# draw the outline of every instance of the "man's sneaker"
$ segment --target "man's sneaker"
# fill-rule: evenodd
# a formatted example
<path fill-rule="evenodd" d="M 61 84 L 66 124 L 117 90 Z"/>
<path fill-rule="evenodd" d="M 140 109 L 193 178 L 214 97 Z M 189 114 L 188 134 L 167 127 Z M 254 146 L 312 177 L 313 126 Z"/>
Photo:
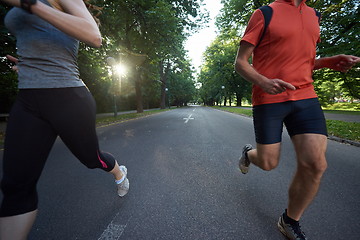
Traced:
<path fill-rule="evenodd" d="M 278 227 L 281 233 L 289 239 L 292 240 L 307 240 L 306 236 L 305 236 L 304 232 L 302 232 L 301 228 L 298 222 L 296 224 L 292 225 L 291 224 L 287 224 L 284 222 L 283 215 L 280 216 L 278 223 Z"/>
<path fill-rule="evenodd" d="M 239 161 L 239 167 L 240 171 L 244 174 L 248 173 L 250 162 L 250 161 L 247 156 L 247 152 L 253 149 L 252 145 L 248 144 L 246 144 L 243 148 L 242 155 Z"/>
<path fill-rule="evenodd" d="M 127 177 L 127 168 L 125 166 L 121 165 L 120 167 L 119 165 L 120 170 L 123 174 L 123 178 L 120 180 L 115 180 L 115 181 L 117 185 L 117 192 L 120 197 L 122 197 L 126 195 L 128 193 L 129 189 L 129 181 Z"/>

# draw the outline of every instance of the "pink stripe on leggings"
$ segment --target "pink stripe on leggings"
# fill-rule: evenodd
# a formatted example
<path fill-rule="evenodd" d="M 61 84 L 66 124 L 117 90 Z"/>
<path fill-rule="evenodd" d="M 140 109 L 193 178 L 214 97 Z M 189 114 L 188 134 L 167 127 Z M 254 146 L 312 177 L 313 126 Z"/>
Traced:
<path fill-rule="evenodd" d="M 100 158 L 99 152 L 97 152 L 98 158 L 101 163 L 103 168 L 108 168 L 106 163 Z"/>

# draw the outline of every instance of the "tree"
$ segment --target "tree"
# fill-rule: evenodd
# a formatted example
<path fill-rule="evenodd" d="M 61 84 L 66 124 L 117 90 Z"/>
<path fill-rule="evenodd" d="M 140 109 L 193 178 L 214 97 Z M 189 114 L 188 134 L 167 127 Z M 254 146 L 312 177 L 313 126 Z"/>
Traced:
<path fill-rule="evenodd" d="M 154 73 L 153 68 L 158 68 L 158 75 L 157 79 L 153 79 L 153 85 L 158 86 L 158 81 L 162 81 L 161 89 L 163 97 L 167 76 L 166 71 L 179 55 L 184 54 L 182 47 L 186 37 L 186 32 L 193 30 L 200 26 L 204 15 L 198 10 L 202 0 L 195 1 L 177 0 L 152 0 L 148 1 L 136 0 L 131 1 L 106 1 L 104 4 L 103 16 L 101 20 L 104 24 L 103 32 L 106 37 L 108 52 L 113 54 L 126 53 L 146 54 L 148 57 L 146 65 L 149 69 L 146 71 Z M 138 113 L 142 111 L 143 82 L 140 73 L 136 71 L 139 66 L 132 66 L 132 80 L 136 89 L 137 101 L 137 107 Z"/>
<path fill-rule="evenodd" d="M 92 49 L 82 44 L 79 53 L 79 62 L 80 76 L 89 87 L 96 100 L 99 111 L 109 111 L 109 106 L 112 106 L 110 93 L 113 86 L 109 72 L 110 68 L 106 63 L 106 57 L 111 56 L 127 63 L 129 69 L 127 77 L 123 79 L 122 89 L 126 89 L 126 94 L 122 90 L 122 96 L 117 100 L 131 109 L 134 104 L 123 102 L 134 101 L 135 94 L 137 103 L 135 106 L 140 113 L 143 109 L 143 104 L 150 106 L 160 103 L 160 83 L 159 62 L 166 62 L 175 63 L 177 58 L 185 58 L 186 53 L 183 48 L 186 36 L 201 26 L 206 20 L 206 13 L 202 12 L 200 6 L 203 0 L 190 1 L 186 0 L 130 0 L 126 1 L 106 0 L 93 0 L 90 2 L 101 8 L 93 8 L 95 14 L 102 13 L 98 17 L 101 23 L 100 27 L 103 37 L 103 46 L 99 49 Z M 1 111 L 7 111 L 13 100 L 9 97 L 15 95 L 12 89 L 16 90 L 16 75 L 12 73 L 9 67 L 2 64 L 0 77 L 2 81 L 1 91 Z M 15 48 L 15 40 L 1 24 L 1 44 L 6 47 L 1 49 L 3 54 L 14 54 Z M 2 18 L 9 9 L 6 5 L 1 4 L 1 14 Z M 3 97 L 11 103 L 3 105 Z M 1 62 L 6 61 L 2 57 Z"/>
<path fill-rule="evenodd" d="M 17 78 L 16 74 L 11 69 L 12 62 L 11 64 L 5 57 L 8 54 L 16 56 L 16 43 L 15 39 L 8 31 L 5 27 L 4 22 L 4 17 L 10 8 L 6 5 L 1 2 L 0 5 L 0 16 L 1 20 L 0 25 L 0 47 L 1 45 L 0 52 L 0 113 L 6 113 L 10 111 L 10 108 L 14 100 L 17 93 Z"/>
<path fill-rule="evenodd" d="M 343 53 L 360 56 L 360 50 L 358 47 L 360 14 L 359 13 L 359 5 L 358 1 L 348 0 L 327 0 L 325 1 L 308 1 L 307 4 L 316 9 L 322 13 L 321 28 L 321 43 L 318 44 L 318 57 L 330 56 Z M 268 0 L 222 0 L 224 7 L 221 11 L 221 15 L 217 17 L 216 23 L 221 36 L 227 36 L 228 40 L 237 38 L 240 39 L 243 33 L 249 19 L 254 10 L 261 6 L 273 2 Z M 345 74 L 339 72 L 331 71 L 325 69 L 314 72 L 314 84 L 320 99 L 325 102 L 331 100 L 326 93 L 333 84 L 327 84 L 327 82 L 331 82 L 335 83 L 337 91 L 341 91 L 341 96 L 360 99 L 360 70 L 357 66 Z M 230 34 L 232 31 L 236 31 L 235 36 Z"/>
<path fill-rule="evenodd" d="M 234 62 L 239 40 L 236 37 L 234 30 L 223 35 L 219 35 L 206 50 L 204 54 L 204 65 L 201 70 L 199 80 L 202 84 L 200 91 L 200 96 L 205 104 L 212 105 L 221 101 L 221 98 L 229 99 L 230 103 L 235 95 L 237 106 L 241 106 L 242 100 L 250 100 L 251 94 L 251 84 L 240 77 L 234 70 Z M 232 35 L 232 37 L 228 37 Z"/>

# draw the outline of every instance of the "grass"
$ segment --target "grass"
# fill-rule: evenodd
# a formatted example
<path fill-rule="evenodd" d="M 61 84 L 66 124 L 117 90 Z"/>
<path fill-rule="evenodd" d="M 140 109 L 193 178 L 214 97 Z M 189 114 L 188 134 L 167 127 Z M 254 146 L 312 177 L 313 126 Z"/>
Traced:
<path fill-rule="evenodd" d="M 247 109 L 231 107 L 223 107 L 213 106 L 215 107 L 211 107 L 219 110 L 221 110 L 226 111 L 238 114 L 247 116 L 252 117 L 252 112 L 251 108 Z"/>
<path fill-rule="evenodd" d="M 168 111 L 170 109 L 165 109 L 161 110 L 159 109 L 160 110 L 155 110 L 145 111 L 142 113 L 137 113 L 119 114 L 115 119 L 113 116 L 109 117 L 103 117 L 96 119 L 96 125 L 97 127 L 117 123 L 123 122 L 128 120 L 140 118 L 159 113 L 164 111 Z M 0 146 L 3 146 L 5 134 L 4 132 L 0 131 Z"/>
<path fill-rule="evenodd" d="M 360 122 L 347 122 L 335 120 L 326 120 L 328 130 L 328 134 L 334 136 L 344 139 L 360 142 Z M 347 105 L 341 103 L 341 105 L 346 106 L 345 110 L 336 109 L 332 108 L 325 108 L 324 112 L 330 113 L 345 114 L 353 114 L 360 115 L 360 111 L 353 107 L 359 105 L 358 103 L 350 108 L 348 103 Z M 234 113 L 247 116 L 252 117 L 252 109 L 246 109 L 231 107 L 213 107 L 213 108 Z"/>
<path fill-rule="evenodd" d="M 343 103 L 338 103 L 327 105 L 322 106 L 322 107 L 324 110 L 335 111 L 341 111 L 352 112 L 356 114 L 360 114 L 360 103 L 349 103 L 345 102 Z"/>
<path fill-rule="evenodd" d="M 360 142 L 360 123 L 358 122 L 347 122 L 335 120 L 326 120 L 327 124 L 328 132 L 329 135 L 332 135 L 341 138 Z"/>
<path fill-rule="evenodd" d="M 160 110 L 155 110 L 145 111 L 142 113 L 135 113 L 119 114 L 115 119 L 113 116 L 107 117 L 103 117 L 96 119 L 96 124 L 98 127 L 101 126 L 117 123 L 118 123 L 129 120 L 143 117 L 170 110 L 168 109 L 158 109 Z"/>
<path fill-rule="evenodd" d="M 327 120 L 328 133 L 330 135 L 349 140 L 356 141 L 360 142 L 360 123 L 356 122 L 346 122 L 334 120 Z M 139 118 L 144 117 L 164 111 L 168 111 L 168 108 L 163 110 L 156 110 L 146 111 L 142 113 L 138 113 L 120 114 L 116 118 L 112 117 L 105 117 L 97 119 L 96 122 L 97 126 L 102 126 L 122 122 L 127 120 Z M 338 103 L 323 107 L 324 111 L 328 113 L 347 114 L 353 114 L 360 115 L 360 103 Z M 252 110 L 232 107 L 213 107 L 213 108 L 238 114 L 247 116 L 252 117 Z M 5 133 L 0 131 L 0 146 L 3 145 L 3 141 Z"/>

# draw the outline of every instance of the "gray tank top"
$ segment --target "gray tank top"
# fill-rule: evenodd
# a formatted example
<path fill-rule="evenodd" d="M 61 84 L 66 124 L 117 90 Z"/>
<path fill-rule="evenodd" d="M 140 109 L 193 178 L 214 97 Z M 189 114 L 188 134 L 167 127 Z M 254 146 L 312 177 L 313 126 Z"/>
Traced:
<path fill-rule="evenodd" d="M 15 7 L 9 11 L 4 20 L 5 25 L 16 38 L 17 53 L 19 57 L 18 69 L 18 78 L 19 82 L 18 86 L 20 89 L 37 88 L 57 88 L 76 87 L 85 86 L 79 77 L 79 72 L 77 64 L 77 57 L 79 45 L 79 41 L 62 32 L 50 24 L 35 15 L 29 13 L 19 8 Z M 50 5 L 46 0 L 39 0 L 44 3 Z"/>

